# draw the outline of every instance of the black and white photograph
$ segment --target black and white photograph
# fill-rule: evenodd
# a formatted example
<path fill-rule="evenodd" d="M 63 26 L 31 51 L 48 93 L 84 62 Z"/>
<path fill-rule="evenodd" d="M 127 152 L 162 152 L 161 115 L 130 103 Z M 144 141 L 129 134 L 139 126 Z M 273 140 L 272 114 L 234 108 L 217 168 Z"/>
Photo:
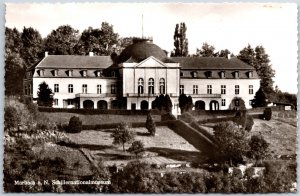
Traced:
<path fill-rule="evenodd" d="M 3 172 L 3 192 L 8 193 L 226 193 L 297 193 L 297 116 L 298 12 L 296 3 L 142 3 L 65 2 L 56 3 L 5 3 L 4 91 Z"/>

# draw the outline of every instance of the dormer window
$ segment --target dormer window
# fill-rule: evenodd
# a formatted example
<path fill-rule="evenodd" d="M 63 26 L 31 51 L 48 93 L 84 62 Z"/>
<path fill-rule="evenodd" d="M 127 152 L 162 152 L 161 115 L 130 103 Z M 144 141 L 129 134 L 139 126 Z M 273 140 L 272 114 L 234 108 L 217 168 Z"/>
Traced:
<path fill-rule="evenodd" d="M 212 71 L 207 71 L 206 74 L 207 79 L 208 78 L 212 78 Z"/>
<path fill-rule="evenodd" d="M 40 76 L 44 76 L 44 70 L 43 69 L 41 70 L 37 70 L 37 74 Z"/>
<path fill-rule="evenodd" d="M 73 76 L 73 70 L 68 70 L 67 73 L 68 76 L 71 77 Z"/>
<path fill-rule="evenodd" d="M 58 76 L 58 70 L 57 69 L 55 70 L 52 71 L 53 76 Z"/>
<path fill-rule="evenodd" d="M 253 77 L 253 72 L 251 71 L 248 72 L 248 77 L 251 78 Z"/>
<path fill-rule="evenodd" d="M 82 70 L 82 76 L 85 77 L 87 76 L 87 70 Z"/>
<path fill-rule="evenodd" d="M 222 71 L 220 73 L 221 78 L 225 78 L 225 73 L 226 72 Z"/>
<path fill-rule="evenodd" d="M 194 71 L 192 72 L 191 73 L 192 77 L 195 78 L 197 77 L 197 73 L 198 72 Z"/>
<path fill-rule="evenodd" d="M 96 73 L 96 77 L 101 77 L 102 75 L 102 71 L 101 70 L 97 70 Z"/>
<path fill-rule="evenodd" d="M 117 77 L 115 75 L 115 71 L 112 71 L 111 73 L 111 77 Z"/>
<path fill-rule="evenodd" d="M 237 78 L 239 78 L 239 72 L 237 71 L 234 72 L 234 77 Z"/>

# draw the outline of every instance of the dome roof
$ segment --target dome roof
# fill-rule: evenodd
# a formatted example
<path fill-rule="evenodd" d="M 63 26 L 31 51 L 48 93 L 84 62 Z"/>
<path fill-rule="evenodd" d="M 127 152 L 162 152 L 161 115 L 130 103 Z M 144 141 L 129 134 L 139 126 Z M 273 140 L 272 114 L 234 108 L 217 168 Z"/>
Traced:
<path fill-rule="evenodd" d="M 130 59 L 134 61 L 135 62 L 139 62 L 151 56 L 152 56 L 156 58 L 161 61 L 165 61 L 167 59 L 167 55 L 165 51 L 163 50 L 158 46 L 152 43 L 144 41 L 140 42 L 134 43 L 131 45 L 130 45 L 124 49 L 121 53 L 118 58 L 118 63 L 122 63 L 125 62 Z"/>

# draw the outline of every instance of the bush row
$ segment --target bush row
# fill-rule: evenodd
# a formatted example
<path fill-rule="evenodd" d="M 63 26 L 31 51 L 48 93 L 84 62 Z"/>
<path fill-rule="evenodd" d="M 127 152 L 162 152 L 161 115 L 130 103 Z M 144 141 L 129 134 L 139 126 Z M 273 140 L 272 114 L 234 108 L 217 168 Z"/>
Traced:
<path fill-rule="evenodd" d="M 156 110 L 130 110 L 112 109 L 107 110 L 93 109 L 78 109 L 60 108 L 42 107 L 40 107 L 38 108 L 40 112 L 63 112 L 67 113 L 86 114 L 90 115 L 105 114 L 124 115 L 147 115 L 149 112 L 150 111 L 152 115 L 160 115 L 160 111 Z"/>
<path fill-rule="evenodd" d="M 109 124 L 105 124 L 89 125 L 82 125 L 82 130 L 90 130 L 107 129 L 111 129 L 116 128 L 121 124 L 119 123 L 111 123 Z M 143 127 L 145 127 L 145 122 L 132 122 L 134 123 L 130 123 L 132 128 Z M 155 122 L 155 125 L 158 126 L 168 126 L 170 121 L 163 121 L 159 122 Z"/>

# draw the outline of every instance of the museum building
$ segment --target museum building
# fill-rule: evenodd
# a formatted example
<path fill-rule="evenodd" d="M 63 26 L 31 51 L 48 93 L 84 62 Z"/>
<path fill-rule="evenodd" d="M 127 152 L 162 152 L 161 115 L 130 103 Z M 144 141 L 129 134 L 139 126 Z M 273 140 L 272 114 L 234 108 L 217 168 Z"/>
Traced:
<path fill-rule="evenodd" d="M 168 94 L 173 104 L 173 113 L 179 113 L 178 100 L 180 94 L 185 94 L 192 97 L 195 110 L 217 110 L 238 109 L 243 103 L 246 108 L 251 108 L 251 102 L 260 85 L 260 81 L 254 68 L 234 57 L 230 58 L 218 57 L 168 57 L 166 52 L 150 41 L 142 40 L 134 42 L 123 50 L 120 55 L 104 56 L 95 56 L 91 51 L 88 56 L 64 55 L 50 55 L 46 52 L 44 57 L 38 64 L 27 69 L 24 80 L 24 95 L 30 97 L 35 101 L 37 98 L 39 84 L 46 82 L 52 90 L 54 94 L 54 100 L 53 107 L 62 108 L 83 108 L 106 109 L 127 109 L 131 110 L 148 109 L 154 108 L 152 103 L 159 94 Z"/>

